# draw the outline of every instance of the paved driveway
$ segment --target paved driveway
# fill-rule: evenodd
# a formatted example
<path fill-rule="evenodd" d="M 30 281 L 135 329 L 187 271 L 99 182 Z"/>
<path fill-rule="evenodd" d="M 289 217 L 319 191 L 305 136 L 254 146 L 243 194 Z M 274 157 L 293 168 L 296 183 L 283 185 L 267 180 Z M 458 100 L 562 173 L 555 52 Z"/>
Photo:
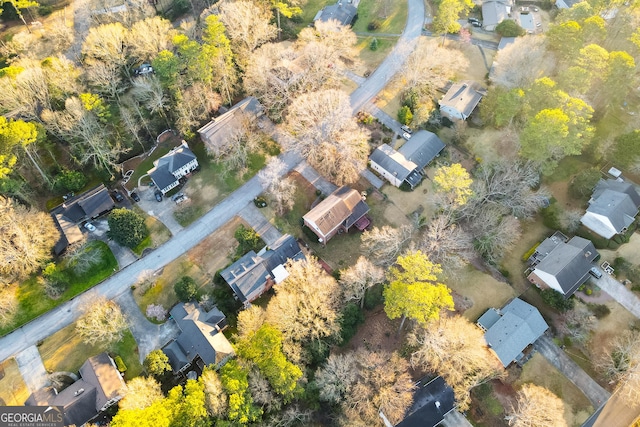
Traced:
<path fill-rule="evenodd" d="M 15 354 L 15 358 L 20 372 L 29 390 L 33 392 L 49 384 L 47 373 L 36 345 L 32 345 Z"/>
<path fill-rule="evenodd" d="M 456 410 L 454 410 L 449 412 L 449 413 L 445 415 L 444 420 L 442 424 L 445 427 L 473 427 L 473 425 L 469 422 L 465 416 Z"/>
<path fill-rule="evenodd" d="M 239 212 L 239 216 L 247 222 L 262 239 L 268 247 L 269 246 L 273 245 L 283 234 L 267 220 L 260 210 L 256 207 L 254 203 L 250 202 Z"/>
<path fill-rule="evenodd" d="M 560 348 L 555 344 L 549 336 L 544 335 L 534 343 L 534 348 L 539 352 L 555 367 L 561 372 L 577 387 L 581 390 L 590 401 L 594 408 L 598 408 L 609 399 L 610 393 L 604 389 L 598 384 L 586 373 Z"/>
<path fill-rule="evenodd" d="M 602 278 L 598 279 L 591 277 L 590 280 L 609 295 L 620 304 L 635 316 L 640 319 L 640 299 L 631 291 L 619 282 L 613 277 L 603 272 Z"/>
<path fill-rule="evenodd" d="M 184 229 L 175 219 L 173 214 L 177 204 L 168 197 L 163 197 L 163 201 L 159 202 L 154 197 L 155 187 L 141 186 L 137 190 L 141 200 L 137 205 L 149 215 L 154 217 L 163 223 L 170 231 L 174 236 Z"/>

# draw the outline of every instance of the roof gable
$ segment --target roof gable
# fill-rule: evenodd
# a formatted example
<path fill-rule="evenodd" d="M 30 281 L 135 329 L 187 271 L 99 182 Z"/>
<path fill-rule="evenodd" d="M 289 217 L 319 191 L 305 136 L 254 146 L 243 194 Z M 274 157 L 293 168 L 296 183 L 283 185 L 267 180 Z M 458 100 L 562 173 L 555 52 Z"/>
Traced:
<path fill-rule="evenodd" d="M 370 161 L 374 162 L 384 169 L 390 174 L 396 177 L 401 181 L 404 181 L 409 175 L 413 171 L 418 167 L 414 162 L 408 160 L 401 154 L 387 144 L 382 144 L 381 146 L 377 147 L 369 157 Z"/>
<path fill-rule="evenodd" d="M 326 22 L 334 20 L 343 25 L 350 25 L 357 14 L 357 10 L 352 4 L 345 4 L 341 1 L 335 4 L 326 6 L 316 14 L 314 20 L 320 20 Z"/>
<path fill-rule="evenodd" d="M 103 183 L 73 198 L 67 200 L 62 204 L 51 210 L 51 213 L 56 216 L 63 216 L 70 221 L 76 223 L 88 218 L 94 218 L 114 208 L 115 204 L 110 195 L 108 190 Z"/>
<path fill-rule="evenodd" d="M 582 222 L 598 233 L 607 237 L 621 232 L 633 222 L 640 206 L 640 197 L 633 184 L 626 182 L 622 182 L 615 180 L 601 180 L 597 185 L 595 189 L 586 214 L 583 218 Z"/>
<path fill-rule="evenodd" d="M 219 116 L 213 119 L 198 130 L 198 133 L 205 144 L 208 150 L 216 151 L 225 146 L 230 138 L 244 126 L 247 121 L 251 121 L 261 116 L 263 112 L 263 108 L 259 101 L 255 97 L 249 96 L 240 101 L 227 111 Z"/>
<path fill-rule="evenodd" d="M 121 376 L 114 363 L 107 353 L 102 353 L 86 360 L 80 369 L 80 374 L 85 381 L 96 387 L 96 400 L 95 405 L 96 409 L 100 410 L 112 399 L 119 397 L 120 391 L 125 384 Z"/>
<path fill-rule="evenodd" d="M 445 106 L 453 109 L 460 113 L 465 117 L 469 116 L 478 104 L 482 98 L 482 94 L 475 89 L 473 82 L 467 81 L 453 84 L 444 96 L 439 102 L 439 106 Z"/>

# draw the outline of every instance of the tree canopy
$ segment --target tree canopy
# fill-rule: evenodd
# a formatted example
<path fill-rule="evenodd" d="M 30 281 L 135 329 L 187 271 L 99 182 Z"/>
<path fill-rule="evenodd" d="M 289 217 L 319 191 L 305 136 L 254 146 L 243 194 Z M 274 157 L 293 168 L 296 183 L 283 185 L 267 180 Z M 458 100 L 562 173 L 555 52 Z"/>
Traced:
<path fill-rule="evenodd" d="M 124 208 L 119 208 L 111 211 L 108 218 L 109 232 L 109 236 L 122 245 L 131 248 L 133 248 L 140 244 L 149 234 L 144 218 L 139 214 L 131 210 Z"/>

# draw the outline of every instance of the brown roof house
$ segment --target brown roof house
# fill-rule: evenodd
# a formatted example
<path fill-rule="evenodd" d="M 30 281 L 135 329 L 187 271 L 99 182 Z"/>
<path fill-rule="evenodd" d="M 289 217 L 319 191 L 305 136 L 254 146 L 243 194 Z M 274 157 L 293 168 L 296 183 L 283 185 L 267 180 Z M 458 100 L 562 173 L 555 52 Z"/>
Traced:
<path fill-rule="evenodd" d="M 461 82 L 453 84 L 439 102 L 441 114 L 452 120 L 466 120 L 471 114 L 479 103 L 485 91 L 480 90 L 474 82 L 468 81 Z"/>
<path fill-rule="evenodd" d="M 247 127 L 251 125 L 264 115 L 264 111 L 263 107 L 255 97 L 249 96 L 236 104 L 227 111 L 212 120 L 197 131 L 201 139 L 204 143 L 208 153 L 214 156 L 218 156 L 224 153 L 224 152 L 237 134 L 245 131 Z"/>
<path fill-rule="evenodd" d="M 236 298 L 246 307 L 270 289 L 274 284 L 278 284 L 285 280 L 289 274 L 286 270 L 286 262 L 306 259 L 296 239 L 290 235 L 284 235 L 270 247 L 266 247 L 258 253 L 250 251 L 228 267 L 219 273 L 234 292 Z"/>
<path fill-rule="evenodd" d="M 339 188 L 331 194 L 324 200 L 303 216 L 304 224 L 316 234 L 320 243 L 326 244 L 332 237 L 339 233 L 348 232 L 351 227 L 355 226 L 358 230 L 362 231 L 370 225 L 370 220 L 366 216 L 369 210 L 368 206 L 357 191 L 346 186 Z"/>
<path fill-rule="evenodd" d="M 194 302 L 177 304 L 170 312 L 171 316 L 175 321 L 181 332 L 178 337 L 165 346 L 163 350 L 167 356 L 174 373 L 184 372 L 195 366 L 201 371 L 208 365 L 222 366 L 227 360 L 235 354 L 234 349 L 221 331 L 228 326 L 225 315 L 216 307 L 207 312 Z"/>
<path fill-rule="evenodd" d="M 611 179 L 607 180 L 602 180 L 598 183 L 590 200 L 585 214 L 581 219 L 581 223 L 597 234 L 605 238 L 609 239 L 620 233 L 624 233 L 627 229 L 634 221 L 638 213 L 640 206 L 640 196 L 632 183 Z"/>
<path fill-rule="evenodd" d="M 196 169 L 198 166 L 198 161 L 195 155 L 189 148 L 184 140 L 182 144 L 174 148 L 154 162 L 154 167 L 147 172 L 156 186 L 164 195 L 169 191 L 179 185 L 179 180 Z"/>
<path fill-rule="evenodd" d="M 51 210 L 50 213 L 54 220 L 54 222 L 61 233 L 61 237 L 54 247 L 54 252 L 58 255 L 66 249 L 68 245 L 75 243 L 83 239 L 83 235 L 78 225 L 84 221 L 94 219 L 111 211 L 116 206 L 104 184 L 100 185 L 67 200 L 62 204 Z"/>
<path fill-rule="evenodd" d="M 25 403 L 25 406 L 41 406 L 46 405 L 63 407 L 65 425 L 73 425 L 80 426 L 90 421 L 120 400 L 124 395 L 120 393 L 125 384 L 114 362 L 106 352 L 88 359 L 79 370 L 80 378 L 68 387 L 59 392 L 53 388 L 46 388 L 38 390 L 31 395 Z"/>
<path fill-rule="evenodd" d="M 552 236 L 544 240 L 536 249 L 529 259 L 530 272 L 527 279 L 539 287 L 551 288 L 563 294 L 565 298 L 569 297 L 583 284 L 588 280 L 592 262 L 598 258 L 599 254 L 591 241 L 577 236 L 570 239 L 557 230 Z"/>

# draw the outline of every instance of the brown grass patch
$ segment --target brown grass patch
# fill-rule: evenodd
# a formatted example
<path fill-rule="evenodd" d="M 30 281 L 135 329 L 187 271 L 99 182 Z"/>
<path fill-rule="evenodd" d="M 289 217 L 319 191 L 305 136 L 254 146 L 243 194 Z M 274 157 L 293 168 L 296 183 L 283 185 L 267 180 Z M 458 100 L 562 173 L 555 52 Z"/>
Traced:
<path fill-rule="evenodd" d="M 202 272 L 212 277 L 218 270 L 227 266 L 231 260 L 230 256 L 234 253 L 238 243 L 234 237 L 235 230 L 242 224 L 249 227 L 245 222 L 235 217 L 214 233 L 210 235 L 187 253 L 187 257 L 192 264 L 199 266 Z"/>
<path fill-rule="evenodd" d="M 19 371 L 17 363 L 14 358 L 6 360 L 0 364 L 0 398 L 1 400 L 0 405 L 19 406 L 23 405 L 29 396 L 30 393 Z"/>
<path fill-rule="evenodd" d="M 374 351 L 384 351 L 391 352 L 399 350 L 402 343 L 402 337 L 398 332 L 398 328 L 400 323 L 400 319 L 390 320 L 387 316 L 382 306 L 380 306 L 371 311 L 365 311 L 365 322 L 359 327 L 357 332 L 351 340 L 343 347 L 338 352 L 343 353 L 363 348 Z"/>

